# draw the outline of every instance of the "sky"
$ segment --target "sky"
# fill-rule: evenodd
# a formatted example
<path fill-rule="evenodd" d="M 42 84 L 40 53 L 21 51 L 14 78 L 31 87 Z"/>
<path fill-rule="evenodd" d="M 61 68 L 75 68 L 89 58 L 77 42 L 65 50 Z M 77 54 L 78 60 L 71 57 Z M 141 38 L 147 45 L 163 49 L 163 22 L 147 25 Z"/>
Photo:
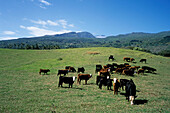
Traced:
<path fill-rule="evenodd" d="M 86 31 L 91 33 L 96 36 L 97 35 L 103 35 L 107 36 L 130 33 L 133 32 L 140 32 L 155 33 L 165 31 L 170 31 L 170 0 L 0 0 L 0 40 L 4 40 L 20 38 L 27 37 L 34 37 L 46 35 L 51 35 L 72 32 L 80 32 Z"/>

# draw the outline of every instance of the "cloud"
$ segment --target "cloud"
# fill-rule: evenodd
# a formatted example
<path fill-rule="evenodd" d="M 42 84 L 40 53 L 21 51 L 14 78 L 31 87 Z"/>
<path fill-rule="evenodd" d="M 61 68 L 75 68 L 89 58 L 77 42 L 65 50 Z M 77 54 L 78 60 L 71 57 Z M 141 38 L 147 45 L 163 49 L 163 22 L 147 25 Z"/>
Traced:
<path fill-rule="evenodd" d="M 49 26 L 58 26 L 64 28 L 64 29 L 70 27 L 74 27 L 74 24 L 68 24 L 68 23 L 65 19 L 62 19 L 54 21 L 50 20 L 45 21 L 41 20 L 35 21 L 36 20 L 31 20 L 32 23 L 38 24 L 44 26 L 42 27 Z"/>
<path fill-rule="evenodd" d="M 34 36 L 39 36 L 50 35 L 61 34 L 65 33 L 72 32 L 71 30 L 65 30 L 57 31 L 49 30 L 45 29 L 32 26 L 28 27 L 26 27 L 22 25 L 19 27 L 27 30 L 31 32 L 29 33 L 32 34 Z"/>
<path fill-rule="evenodd" d="M 44 0 L 38 0 L 45 5 L 49 6 L 50 5 L 52 4 Z"/>
<path fill-rule="evenodd" d="M 17 34 L 15 32 L 11 31 L 4 31 L 3 34 L 8 35 L 12 35 Z"/>
<path fill-rule="evenodd" d="M 7 40 L 18 39 L 20 37 L 0 37 L 0 40 Z"/>

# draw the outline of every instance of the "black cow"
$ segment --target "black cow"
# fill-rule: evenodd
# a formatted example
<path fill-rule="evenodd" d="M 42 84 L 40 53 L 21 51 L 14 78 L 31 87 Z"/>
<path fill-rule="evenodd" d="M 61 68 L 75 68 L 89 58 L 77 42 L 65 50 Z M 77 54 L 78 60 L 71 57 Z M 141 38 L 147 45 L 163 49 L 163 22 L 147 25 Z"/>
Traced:
<path fill-rule="evenodd" d="M 102 65 L 96 65 L 96 70 L 95 71 L 96 73 L 100 71 L 102 69 Z"/>
<path fill-rule="evenodd" d="M 110 55 L 109 57 L 109 61 L 111 58 L 112 62 L 114 60 L 114 56 L 112 55 Z"/>
<path fill-rule="evenodd" d="M 107 86 L 107 89 L 110 90 L 111 90 L 112 84 L 113 79 L 110 79 L 110 76 L 104 77 L 98 76 L 97 79 L 98 82 L 99 80 L 99 88 L 102 89 L 102 85 Z M 97 81 L 96 83 L 98 84 Z"/>
<path fill-rule="evenodd" d="M 126 79 L 120 79 L 120 89 L 121 87 L 123 91 L 124 90 L 124 86 L 126 86 L 126 83 L 130 81 Z"/>
<path fill-rule="evenodd" d="M 63 82 L 67 84 L 69 84 L 69 89 L 71 85 L 71 89 L 74 82 L 76 79 L 76 77 L 75 76 L 71 77 L 67 77 L 61 76 L 59 78 L 59 82 L 58 87 L 61 87 L 59 86 L 64 87 L 62 86 Z"/>
<path fill-rule="evenodd" d="M 80 72 L 84 73 L 85 70 L 84 67 L 81 67 L 80 69 L 79 67 L 77 73 L 81 73 Z"/>
<path fill-rule="evenodd" d="M 57 76 L 60 75 L 60 77 L 62 73 L 65 77 L 66 73 L 67 75 L 69 71 L 68 69 L 64 69 L 62 70 L 58 70 L 58 72 Z"/>
<path fill-rule="evenodd" d="M 129 102 L 129 99 L 131 101 L 131 105 L 135 104 L 134 103 L 135 98 L 136 94 L 136 86 L 133 81 L 134 80 L 130 79 L 131 80 L 126 83 L 126 89 L 125 87 L 126 92 L 125 97 L 126 95 L 126 100 L 127 98 Z"/>
<path fill-rule="evenodd" d="M 156 70 L 157 69 L 147 66 L 142 66 L 142 69 L 147 70 L 149 72 L 150 72 L 154 73 Z"/>
<path fill-rule="evenodd" d="M 48 74 L 46 73 L 51 71 L 48 69 L 40 69 L 39 73 L 41 76 L 42 71 L 44 74 Z"/>
<path fill-rule="evenodd" d="M 139 61 L 143 63 L 144 61 L 146 64 L 146 59 L 142 59 Z"/>

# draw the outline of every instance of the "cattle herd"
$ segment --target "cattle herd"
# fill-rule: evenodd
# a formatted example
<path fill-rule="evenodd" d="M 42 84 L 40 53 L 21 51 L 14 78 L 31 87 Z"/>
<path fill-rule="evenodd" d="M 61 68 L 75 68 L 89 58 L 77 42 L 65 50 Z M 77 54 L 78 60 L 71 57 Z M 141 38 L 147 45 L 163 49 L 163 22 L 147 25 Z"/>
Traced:
<path fill-rule="evenodd" d="M 135 98 L 136 94 L 136 86 L 132 79 L 128 80 L 129 79 L 122 79 L 118 80 L 117 78 L 111 78 L 111 74 L 116 73 L 124 75 L 133 76 L 137 73 L 138 74 L 142 74 L 143 76 L 144 72 L 147 72 L 153 73 L 157 70 L 151 67 L 145 66 L 139 67 L 141 66 L 132 66 L 127 63 L 128 62 L 132 62 L 136 60 L 133 58 L 128 57 L 124 57 L 122 61 L 126 61 L 126 63 L 122 64 L 113 63 L 102 66 L 103 65 L 96 65 L 95 73 L 99 73 L 98 74 L 96 77 L 96 86 L 97 84 L 99 88 L 102 89 L 102 86 L 107 86 L 108 91 L 109 90 L 112 90 L 111 87 L 113 86 L 113 94 L 116 95 L 118 94 L 118 90 L 122 89 L 123 91 L 125 86 L 125 92 L 126 99 L 131 101 L 131 105 L 135 104 L 134 103 Z M 58 87 L 62 86 L 63 83 L 68 84 L 69 84 L 69 88 L 71 87 L 72 89 L 73 84 L 77 78 L 77 84 L 81 84 L 81 80 L 85 80 L 85 84 L 87 84 L 87 82 L 92 76 L 92 74 L 84 74 L 85 70 L 85 68 L 83 67 L 78 68 L 77 72 L 76 70 L 75 68 L 70 66 L 66 66 L 65 69 L 59 70 L 57 76 L 60 75 L 59 78 L 59 80 Z M 76 78 L 75 76 L 71 77 L 66 77 L 66 75 L 70 72 L 76 72 L 78 73 L 78 76 Z M 40 69 L 39 73 L 41 76 L 41 72 L 42 73 L 46 74 L 51 71 L 48 69 Z M 146 63 L 147 60 L 146 59 L 142 59 L 138 62 Z M 110 55 L 109 60 L 111 59 L 113 62 L 114 58 L 113 55 Z"/>

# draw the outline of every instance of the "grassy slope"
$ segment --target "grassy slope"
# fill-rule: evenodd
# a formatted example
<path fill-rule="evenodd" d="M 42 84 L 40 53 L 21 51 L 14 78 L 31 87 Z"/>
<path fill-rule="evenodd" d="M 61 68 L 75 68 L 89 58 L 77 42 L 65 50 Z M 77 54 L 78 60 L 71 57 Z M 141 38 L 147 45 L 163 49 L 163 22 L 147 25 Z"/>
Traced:
<path fill-rule="evenodd" d="M 110 48 L 100 48 L 88 48 L 72 49 L 50 50 L 43 50 L 39 51 L 31 50 L 16 50 L 0 49 L 1 62 L 0 65 L 0 112 L 49 112 L 53 111 L 60 112 L 170 112 L 170 87 L 169 69 L 170 59 L 163 57 L 137 51 L 126 50 L 122 49 Z M 101 91 L 95 83 L 95 79 L 97 75 L 94 73 L 96 64 L 100 64 L 104 65 L 108 63 L 113 63 L 110 61 L 108 61 L 108 56 L 112 54 L 116 59 L 115 63 L 124 63 L 122 59 L 126 56 L 133 57 L 136 59 L 137 64 L 131 63 L 131 65 L 137 65 L 141 66 L 145 65 L 153 67 L 157 69 L 157 74 L 146 73 L 145 75 L 135 75 L 135 77 L 126 76 L 124 75 L 112 74 L 112 78 L 116 77 L 120 79 L 120 78 L 133 79 L 138 89 L 136 101 L 140 104 L 132 106 L 125 99 L 124 95 L 119 94 L 126 92 L 122 91 L 117 95 L 113 95 L 113 91 L 108 91 L 104 86 Z M 57 69 L 64 69 L 64 67 L 69 65 L 73 66 L 77 69 L 79 67 L 85 67 L 87 73 L 92 73 L 93 77 L 88 81 L 88 85 L 84 85 L 84 80 L 80 86 L 74 83 L 73 88 L 58 88 L 58 82 Z M 51 71 L 50 75 L 43 76 L 38 74 L 40 68 L 49 68 Z M 147 58 L 148 62 L 147 64 L 139 63 L 140 58 Z M 91 55 L 86 53 L 89 52 L 101 52 L 97 55 Z M 77 76 L 77 73 L 70 73 L 66 76 Z M 68 87 L 68 84 L 64 84 L 63 87 Z M 146 102 L 145 104 L 141 104 L 138 102 Z M 60 57 L 64 60 L 59 60 Z"/>

